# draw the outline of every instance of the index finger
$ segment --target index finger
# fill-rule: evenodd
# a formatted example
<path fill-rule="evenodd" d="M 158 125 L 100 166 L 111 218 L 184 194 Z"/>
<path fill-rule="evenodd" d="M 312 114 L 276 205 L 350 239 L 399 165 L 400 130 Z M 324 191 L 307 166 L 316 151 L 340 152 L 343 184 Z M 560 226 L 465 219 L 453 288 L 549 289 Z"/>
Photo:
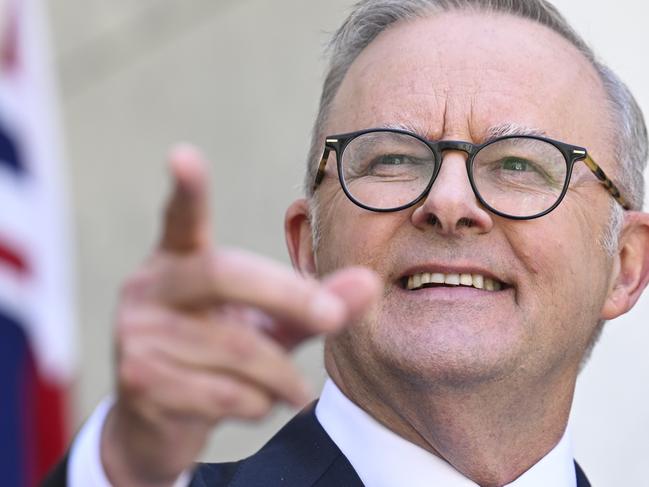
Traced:
<path fill-rule="evenodd" d="M 166 207 L 160 244 L 161 249 L 177 253 L 186 253 L 206 247 L 210 244 L 210 230 L 208 206 L 208 178 L 207 163 L 197 149 L 189 145 L 180 145 L 172 150 L 169 159 L 169 165 L 174 187 Z"/>

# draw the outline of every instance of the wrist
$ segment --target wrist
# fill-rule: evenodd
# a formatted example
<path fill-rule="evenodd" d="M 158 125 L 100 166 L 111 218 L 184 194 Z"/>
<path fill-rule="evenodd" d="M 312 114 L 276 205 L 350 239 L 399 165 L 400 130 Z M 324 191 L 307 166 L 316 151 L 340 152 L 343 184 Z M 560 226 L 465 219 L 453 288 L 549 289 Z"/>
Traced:
<path fill-rule="evenodd" d="M 107 415 L 101 435 L 101 461 L 107 478 L 112 485 L 131 485 L 141 487 L 176 487 L 189 485 L 194 458 L 182 454 L 193 449 L 183 448 L 182 433 L 176 436 L 170 431 L 172 424 L 157 424 L 123 408 L 118 401 Z"/>

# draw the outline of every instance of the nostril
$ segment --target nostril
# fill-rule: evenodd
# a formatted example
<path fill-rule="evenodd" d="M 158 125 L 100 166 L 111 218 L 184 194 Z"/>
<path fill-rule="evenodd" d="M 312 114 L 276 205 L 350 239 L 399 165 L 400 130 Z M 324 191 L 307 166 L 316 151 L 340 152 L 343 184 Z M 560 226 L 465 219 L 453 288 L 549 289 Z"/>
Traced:
<path fill-rule="evenodd" d="M 473 220 L 469 218 L 461 218 L 457 223 L 457 227 L 463 227 L 472 228 L 475 224 L 474 220 Z"/>
<path fill-rule="evenodd" d="M 467 228 L 472 228 L 477 224 L 472 218 L 463 217 L 458 220 L 456 224 L 456 228 L 466 227 Z M 432 226 L 437 227 L 441 227 L 441 222 L 439 218 L 434 214 L 430 214 L 427 219 L 427 223 Z"/>
<path fill-rule="evenodd" d="M 440 221 L 439 220 L 434 214 L 430 214 L 427 220 L 428 224 L 432 225 L 433 226 L 438 226 L 440 225 Z"/>

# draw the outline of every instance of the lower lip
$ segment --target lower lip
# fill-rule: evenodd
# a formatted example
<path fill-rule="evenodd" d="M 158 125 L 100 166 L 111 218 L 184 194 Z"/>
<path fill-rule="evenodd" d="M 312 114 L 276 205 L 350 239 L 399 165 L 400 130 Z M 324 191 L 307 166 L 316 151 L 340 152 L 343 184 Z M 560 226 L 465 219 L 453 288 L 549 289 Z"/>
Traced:
<path fill-rule="evenodd" d="M 464 286 L 449 286 L 429 287 L 416 290 L 407 290 L 400 286 L 395 286 L 410 299 L 420 299 L 444 301 L 470 300 L 473 299 L 494 299 L 512 295 L 513 288 L 508 288 L 498 291 L 490 291 Z"/>

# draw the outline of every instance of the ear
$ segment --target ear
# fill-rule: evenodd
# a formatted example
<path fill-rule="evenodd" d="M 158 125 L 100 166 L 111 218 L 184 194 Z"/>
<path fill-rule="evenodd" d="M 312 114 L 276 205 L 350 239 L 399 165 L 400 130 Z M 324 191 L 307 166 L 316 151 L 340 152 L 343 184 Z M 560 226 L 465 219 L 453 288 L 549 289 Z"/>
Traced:
<path fill-rule="evenodd" d="M 614 274 L 610 289 L 602 311 L 602 319 L 609 320 L 617 317 L 629 311 L 636 303 L 649 281 L 649 214 L 640 212 L 626 212 L 624 226 L 620 239 L 618 253 L 615 257 Z"/>
<path fill-rule="evenodd" d="M 313 245 L 312 230 L 310 207 L 308 201 L 304 198 L 294 201 L 288 208 L 285 215 L 285 236 L 289 254 L 294 268 L 303 274 L 314 276 L 316 275 L 316 268 Z"/>

